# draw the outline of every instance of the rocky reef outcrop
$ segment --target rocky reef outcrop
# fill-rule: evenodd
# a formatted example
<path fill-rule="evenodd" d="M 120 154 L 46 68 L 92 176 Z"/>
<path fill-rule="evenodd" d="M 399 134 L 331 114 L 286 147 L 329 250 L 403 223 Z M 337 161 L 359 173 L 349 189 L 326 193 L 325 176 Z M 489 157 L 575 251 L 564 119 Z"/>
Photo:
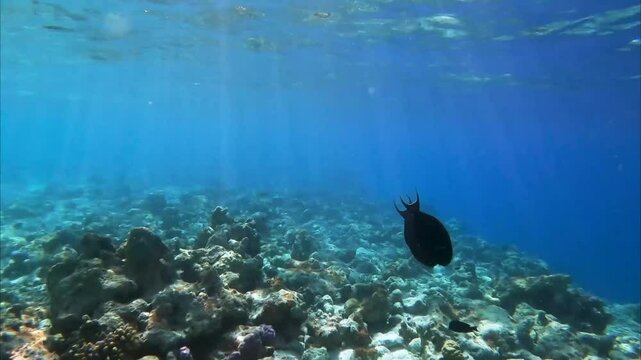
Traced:
<path fill-rule="evenodd" d="M 512 311 L 520 304 L 524 303 L 553 315 L 563 322 L 580 331 L 602 334 L 613 317 L 608 313 L 602 300 L 589 295 L 578 289 L 570 287 L 571 280 L 569 275 L 560 274 L 525 277 L 511 277 L 502 282 L 498 289 L 498 295 L 502 307 Z"/>
<path fill-rule="evenodd" d="M 124 261 L 124 273 L 130 278 L 134 280 L 142 296 L 149 296 L 157 292 L 173 281 L 173 269 L 170 263 L 172 258 L 169 249 L 158 236 L 152 233 L 150 229 L 142 227 L 132 229 L 129 233 L 127 240 L 118 250 Z"/>
<path fill-rule="evenodd" d="M 103 267 L 100 260 L 70 259 L 52 266 L 47 276 L 46 283 L 50 304 L 50 311 L 53 329 L 65 333 L 76 329 L 81 323 L 81 318 L 85 315 L 93 316 L 100 306 L 107 301 L 115 300 L 121 302 L 126 302 L 133 300 L 138 288 L 135 282 L 123 275 L 115 273 Z"/>

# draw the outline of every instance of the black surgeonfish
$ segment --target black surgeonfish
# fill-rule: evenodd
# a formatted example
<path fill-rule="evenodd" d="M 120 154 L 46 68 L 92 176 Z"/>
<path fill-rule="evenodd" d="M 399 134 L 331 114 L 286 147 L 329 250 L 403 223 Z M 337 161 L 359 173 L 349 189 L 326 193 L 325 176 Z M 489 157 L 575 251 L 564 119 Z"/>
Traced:
<path fill-rule="evenodd" d="M 451 261 L 453 256 L 453 251 L 450 237 L 444 225 L 435 217 L 420 211 L 419 196 L 417 192 L 416 197 L 416 201 L 412 203 L 408 195 L 409 204 L 404 202 L 401 197 L 401 203 L 405 206 L 406 210 L 402 211 L 397 207 L 394 201 L 394 205 L 399 214 L 404 218 L 404 236 L 406 243 L 414 257 L 420 262 L 429 267 L 433 267 L 437 265 L 447 266 Z"/>
<path fill-rule="evenodd" d="M 477 331 L 477 327 L 458 320 L 451 320 L 449 324 L 448 328 L 453 331 L 463 333 L 467 333 Z"/>

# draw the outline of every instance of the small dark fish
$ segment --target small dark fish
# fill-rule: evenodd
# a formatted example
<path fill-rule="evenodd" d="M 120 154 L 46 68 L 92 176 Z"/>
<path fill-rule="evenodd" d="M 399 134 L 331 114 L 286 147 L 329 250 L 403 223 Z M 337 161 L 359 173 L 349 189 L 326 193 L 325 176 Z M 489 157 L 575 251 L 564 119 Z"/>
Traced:
<path fill-rule="evenodd" d="M 42 28 L 49 30 L 61 32 L 74 32 L 75 30 L 73 29 L 57 25 L 46 25 Z"/>
<path fill-rule="evenodd" d="M 473 326 L 461 321 L 457 320 L 451 320 L 449 324 L 448 328 L 453 331 L 461 333 L 465 333 L 474 332 L 478 330 L 476 326 Z"/>
<path fill-rule="evenodd" d="M 451 261 L 453 256 L 453 251 L 450 237 L 444 225 L 436 218 L 430 215 L 420 211 L 419 196 L 417 192 L 415 202 L 411 203 L 411 199 L 408 198 L 409 204 L 404 202 L 401 197 L 401 202 L 407 210 L 403 211 L 399 210 L 395 202 L 394 205 L 399 214 L 404 218 L 404 236 L 406 243 L 414 257 L 420 262 L 429 267 L 433 267 L 437 265 L 447 266 Z"/>

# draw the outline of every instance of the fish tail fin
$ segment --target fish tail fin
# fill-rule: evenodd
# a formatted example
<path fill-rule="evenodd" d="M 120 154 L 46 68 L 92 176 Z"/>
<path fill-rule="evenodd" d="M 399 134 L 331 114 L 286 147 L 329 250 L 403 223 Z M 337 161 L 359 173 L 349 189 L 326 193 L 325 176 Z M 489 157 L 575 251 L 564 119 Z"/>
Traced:
<path fill-rule="evenodd" d="M 414 212 L 416 212 L 420 211 L 420 208 L 418 194 L 417 192 L 417 197 L 415 201 L 413 203 L 411 199 L 407 194 L 406 196 L 408 201 L 407 203 L 402 199 L 404 198 L 400 197 L 400 200 L 407 210 Z"/>
<path fill-rule="evenodd" d="M 405 218 L 405 214 L 407 213 L 407 210 L 403 211 L 398 208 L 396 203 L 394 200 L 394 206 L 396 210 L 401 216 L 401 217 Z"/>

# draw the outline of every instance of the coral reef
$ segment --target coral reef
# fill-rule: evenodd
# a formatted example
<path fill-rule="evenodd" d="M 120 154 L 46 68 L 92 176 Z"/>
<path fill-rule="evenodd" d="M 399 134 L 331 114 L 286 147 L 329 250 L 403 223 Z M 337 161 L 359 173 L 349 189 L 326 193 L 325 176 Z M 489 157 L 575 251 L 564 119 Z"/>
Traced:
<path fill-rule="evenodd" d="M 3 207 L 0 306 L 1 345 L 0 359 L 52 358 L 69 359 L 257 359 L 270 356 L 276 359 L 509 359 L 634 359 L 639 357 L 640 305 L 612 305 L 573 286 L 568 275 L 550 273 L 545 264 L 510 247 L 499 247 L 465 232 L 458 221 L 448 221 L 457 252 L 451 266 L 428 270 L 409 257 L 393 212 L 381 213 L 362 201 L 342 201 L 340 206 L 329 206 L 326 202 L 283 194 L 222 193 L 209 190 L 163 188 L 137 197 L 130 189 L 73 189 L 42 192 Z M 463 334 L 450 331 L 446 325 L 454 318 L 477 325 L 479 331 Z M 52 213 L 45 223 L 33 224 L 33 219 L 44 211 Z"/>

